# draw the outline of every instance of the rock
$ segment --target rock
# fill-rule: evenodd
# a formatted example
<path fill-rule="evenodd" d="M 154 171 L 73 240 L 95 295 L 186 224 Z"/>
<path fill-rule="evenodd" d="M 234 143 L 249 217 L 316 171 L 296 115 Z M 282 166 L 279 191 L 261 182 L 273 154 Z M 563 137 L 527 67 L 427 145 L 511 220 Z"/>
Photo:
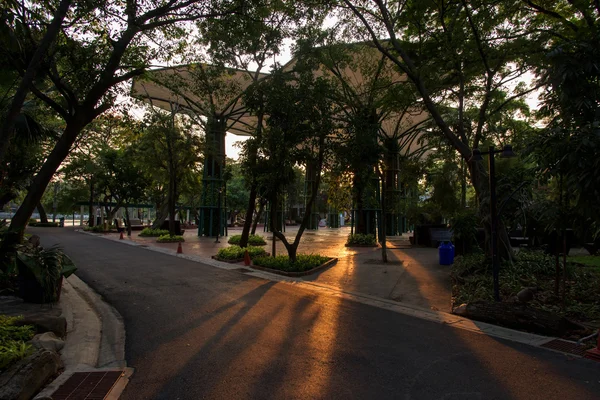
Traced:
<path fill-rule="evenodd" d="M 24 325 L 33 325 L 37 333 L 52 332 L 57 336 L 61 338 L 65 336 L 67 328 L 66 319 L 62 317 L 42 315 L 34 315 L 32 316 L 26 316 L 22 319 L 16 322 L 15 325 L 21 326 Z"/>
<path fill-rule="evenodd" d="M 519 302 L 525 304 L 533 300 L 537 292 L 537 288 L 535 287 L 528 287 L 519 291 L 516 296 Z"/>
<path fill-rule="evenodd" d="M 31 355 L 21 360 L 0 375 L 0 399 L 7 400 L 14 400 L 31 399 L 46 383 L 51 378 L 56 375 L 63 365 L 59 356 L 57 353 L 49 350 L 37 350 Z"/>
<path fill-rule="evenodd" d="M 52 332 L 46 332 L 44 333 L 35 335 L 31 341 L 32 345 L 39 349 L 45 349 L 50 350 L 55 352 L 59 352 L 64 346 L 64 341 L 59 338 Z"/>
<path fill-rule="evenodd" d="M 455 314 L 461 316 L 466 316 L 467 304 L 463 304 L 465 303 L 462 304 L 454 309 L 453 312 Z"/>

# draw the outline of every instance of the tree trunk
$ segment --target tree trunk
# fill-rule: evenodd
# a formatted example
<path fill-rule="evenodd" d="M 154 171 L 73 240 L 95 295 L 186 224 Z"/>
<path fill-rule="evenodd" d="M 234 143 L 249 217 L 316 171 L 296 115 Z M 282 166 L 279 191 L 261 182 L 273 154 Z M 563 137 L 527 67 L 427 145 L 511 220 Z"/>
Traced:
<path fill-rule="evenodd" d="M 38 211 L 40 216 L 40 222 L 43 223 L 47 224 L 49 222 L 48 219 L 47 214 L 41 202 L 39 202 L 37 206 Z"/>
<path fill-rule="evenodd" d="M 157 212 L 156 219 L 152 225 L 151 229 L 160 229 L 168 214 L 169 205 L 168 204 L 163 204 L 161 208 L 158 210 L 157 208 Z"/>
<path fill-rule="evenodd" d="M 90 118 L 79 116 L 73 118 L 67 126 L 39 171 L 35 177 L 24 200 L 11 221 L 10 230 L 15 232 L 19 232 L 21 236 L 36 206 L 40 201 L 48 185 L 54 174 L 69 153 L 70 149 L 81 130 L 93 118 L 93 114 Z"/>
<path fill-rule="evenodd" d="M 61 0 L 56 10 L 54 17 L 42 39 L 36 49 L 31 59 L 15 94 L 0 131 L 0 164 L 2 163 L 9 147 L 14 130 L 14 123 L 21 110 L 30 87 L 35 77 L 50 46 L 55 39 L 59 31 L 70 6 L 72 0 Z M 3 177 L 3 173 L 0 176 L 0 184 Z"/>
<path fill-rule="evenodd" d="M 94 207 L 95 189 L 95 185 L 94 180 L 92 177 L 90 180 L 90 193 L 89 202 L 88 223 L 89 227 L 91 227 L 95 226 L 95 218 Z"/>
<path fill-rule="evenodd" d="M 127 236 L 130 237 L 131 237 L 132 232 L 130 220 L 128 208 L 129 208 L 127 204 L 125 207 L 125 215 L 127 231 Z"/>
<path fill-rule="evenodd" d="M 255 220 L 253 222 L 252 231 L 251 229 L 251 234 L 255 234 L 258 223 L 262 217 L 263 211 L 264 211 L 265 203 L 264 199 L 261 198 L 259 204 L 259 209 L 256 216 Z"/>
<path fill-rule="evenodd" d="M 250 189 L 248 206 L 245 219 L 240 242 L 239 246 L 243 248 L 247 247 L 249 238 L 250 231 L 252 224 L 252 219 L 254 212 L 256 208 L 256 203 L 257 191 L 256 184 L 252 184 Z"/>
<path fill-rule="evenodd" d="M 386 180 L 385 178 L 385 174 L 381 173 L 381 178 L 382 194 L 380 199 L 381 205 L 381 210 L 380 214 L 381 220 L 381 227 L 380 240 L 382 252 L 382 263 L 388 263 L 387 250 L 387 246 L 386 225 L 385 210 L 386 212 L 385 193 L 385 184 Z"/>
<path fill-rule="evenodd" d="M 469 164 L 471 179 L 479 204 L 479 211 L 482 216 L 485 231 L 486 241 L 486 253 L 491 253 L 491 225 L 490 202 L 490 195 L 489 186 L 487 182 L 488 175 L 485 170 L 482 162 L 471 161 Z M 514 260 L 514 253 L 512 249 L 506 228 L 501 218 L 498 217 L 497 231 L 498 245 L 498 255 L 500 260 Z"/>

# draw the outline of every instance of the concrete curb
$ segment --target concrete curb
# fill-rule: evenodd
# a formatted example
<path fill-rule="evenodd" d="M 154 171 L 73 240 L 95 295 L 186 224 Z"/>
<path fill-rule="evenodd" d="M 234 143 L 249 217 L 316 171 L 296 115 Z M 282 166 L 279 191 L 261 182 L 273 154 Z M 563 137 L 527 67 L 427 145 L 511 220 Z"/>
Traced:
<path fill-rule="evenodd" d="M 538 347 L 543 344 L 556 338 L 532 334 L 464 318 L 453 314 L 404 304 L 382 298 L 354 292 L 342 290 L 336 287 L 304 281 L 298 278 L 279 275 L 264 271 L 254 271 L 243 274 L 259 278 L 299 286 L 308 290 L 392 311 L 397 313 L 414 317 L 464 330 L 497 338 L 513 341 Z M 206 257 L 176 253 L 170 250 L 136 243 L 129 241 L 123 241 L 102 235 L 91 235 L 120 243 L 144 248 L 148 250 L 186 259 L 226 270 L 238 270 L 240 266 L 226 263 Z M 543 348 L 552 352 L 554 350 Z M 87 234 L 91 233 L 81 232 Z"/>
<path fill-rule="evenodd" d="M 35 399 L 49 397 L 76 372 L 82 372 L 125 369 L 124 375 L 106 398 L 117 399 L 124 388 L 134 370 L 127 369 L 124 355 L 125 337 L 125 332 L 122 318 L 116 310 L 108 304 L 84 282 L 75 275 L 71 275 L 68 279 L 64 279 L 60 303 L 67 322 L 67 335 L 61 355 L 65 368 L 64 372 L 37 394 Z"/>

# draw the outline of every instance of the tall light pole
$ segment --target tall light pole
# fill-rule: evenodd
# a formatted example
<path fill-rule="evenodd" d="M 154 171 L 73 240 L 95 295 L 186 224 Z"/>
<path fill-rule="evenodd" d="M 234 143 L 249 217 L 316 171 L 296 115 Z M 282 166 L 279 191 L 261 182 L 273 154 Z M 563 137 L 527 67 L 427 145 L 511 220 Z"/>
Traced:
<path fill-rule="evenodd" d="M 500 301 L 499 284 L 499 260 L 498 247 L 497 230 L 498 222 L 496 188 L 495 165 L 495 154 L 501 154 L 501 158 L 510 158 L 516 156 L 512 149 L 512 145 L 505 145 L 502 150 L 496 150 L 493 146 L 489 146 L 488 151 L 481 152 L 477 147 L 473 149 L 470 161 L 483 161 L 482 155 L 488 155 L 490 200 L 491 232 L 491 243 L 493 278 L 493 288 L 495 301 Z"/>

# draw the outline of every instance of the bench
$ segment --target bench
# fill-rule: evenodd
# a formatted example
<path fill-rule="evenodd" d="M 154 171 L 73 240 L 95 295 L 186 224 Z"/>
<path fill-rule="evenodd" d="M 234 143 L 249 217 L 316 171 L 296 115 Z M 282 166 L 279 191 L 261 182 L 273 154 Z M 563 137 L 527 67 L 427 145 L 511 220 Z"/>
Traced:
<path fill-rule="evenodd" d="M 129 221 L 131 230 L 141 230 L 147 227 L 141 223 L 143 222 L 139 219 L 130 219 Z M 125 222 L 126 224 L 126 219 Z"/>

